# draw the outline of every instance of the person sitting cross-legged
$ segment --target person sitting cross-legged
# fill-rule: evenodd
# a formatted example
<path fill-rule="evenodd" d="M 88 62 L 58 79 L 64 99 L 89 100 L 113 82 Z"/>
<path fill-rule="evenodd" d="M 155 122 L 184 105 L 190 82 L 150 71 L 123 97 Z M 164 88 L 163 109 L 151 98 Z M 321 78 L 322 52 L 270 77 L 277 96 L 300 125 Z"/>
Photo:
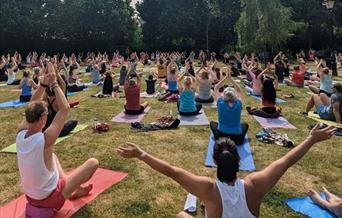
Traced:
<path fill-rule="evenodd" d="M 180 95 L 179 99 L 177 103 L 177 107 L 180 115 L 183 116 L 194 116 L 200 113 L 200 112 L 202 108 L 202 104 L 195 101 L 195 96 L 196 84 L 195 79 L 190 73 L 186 72 L 178 79 L 178 88 Z"/>
<path fill-rule="evenodd" d="M 136 80 L 130 75 L 134 72 L 133 71 L 129 71 L 131 72 L 127 73 L 125 81 L 124 90 L 126 98 L 126 102 L 124 107 L 125 109 L 125 113 L 131 115 L 138 115 L 144 113 L 144 111 L 147 107 L 148 106 L 148 102 L 144 102 L 143 104 L 140 104 L 140 97 L 141 81 L 140 77 L 138 73 L 135 74 Z"/>
<path fill-rule="evenodd" d="M 59 109 L 51 125 L 43 132 L 43 129 L 47 121 L 48 109 L 44 101 L 34 101 L 29 104 L 25 111 L 25 117 L 20 125 L 16 140 L 17 156 L 22 188 L 28 201 L 32 206 L 42 208 L 52 208 L 56 210 L 60 210 L 67 199 L 73 200 L 88 195 L 92 188 L 92 183 L 86 186 L 82 185 L 89 180 L 98 168 L 99 162 L 93 158 L 89 159 L 70 174 L 66 175 L 57 157 L 54 152 L 54 145 L 63 127 L 69 112 L 70 106 L 56 80 L 56 76 L 52 69 L 53 67 L 50 62 L 48 65 L 49 72 L 42 81 L 52 89 L 55 93 Z M 46 89 L 39 84 L 38 91 L 42 92 Z"/>
<path fill-rule="evenodd" d="M 125 158 L 137 158 L 145 163 L 155 170 L 171 178 L 184 188 L 188 192 L 198 197 L 204 203 L 206 217 L 215 218 L 234 218 L 238 217 L 249 218 L 254 218 L 259 216 L 260 212 L 260 207 L 266 194 L 270 192 L 287 170 L 302 158 L 310 149 L 315 144 L 331 138 L 336 130 L 332 127 L 328 127 L 320 130 L 317 124 L 312 130 L 309 136 L 301 143 L 279 159 L 273 162 L 260 171 L 249 174 L 242 179 L 238 177 L 240 158 L 236 147 L 233 141 L 228 138 L 222 138 L 215 143 L 213 158 L 217 165 L 217 180 L 203 176 L 198 176 L 181 168 L 173 166 L 149 154 L 134 144 L 128 142 L 128 147 L 120 147 L 117 151 L 119 155 Z M 176 217 L 191 217 L 188 213 L 181 212 Z"/>
<path fill-rule="evenodd" d="M 210 123 L 210 127 L 214 136 L 216 140 L 222 137 L 228 137 L 232 139 L 237 145 L 242 145 L 249 127 L 247 123 L 241 123 L 242 101 L 241 95 L 241 90 L 239 86 L 231 77 L 230 73 L 230 69 L 228 67 L 228 72 L 224 78 L 215 86 L 214 93 L 216 100 L 217 98 L 218 119 L 218 123 L 213 121 Z M 223 97 L 219 91 L 224 84 L 226 80 L 232 84 L 234 88 L 228 87 L 223 91 Z"/>
<path fill-rule="evenodd" d="M 312 95 L 309 100 L 306 107 L 306 112 L 305 110 L 304 114 L 308 114 L 309 111 L 314 107 L 316 108 L 316 112 L 317 112 L 321 119 L 335 121 L 339 124 L 341 125 L 342 123 L 342 83 L 337 83 L 333 85 L 333 93 L 330 98 L 324 93 L 320 93 L 319 95 Z"/>

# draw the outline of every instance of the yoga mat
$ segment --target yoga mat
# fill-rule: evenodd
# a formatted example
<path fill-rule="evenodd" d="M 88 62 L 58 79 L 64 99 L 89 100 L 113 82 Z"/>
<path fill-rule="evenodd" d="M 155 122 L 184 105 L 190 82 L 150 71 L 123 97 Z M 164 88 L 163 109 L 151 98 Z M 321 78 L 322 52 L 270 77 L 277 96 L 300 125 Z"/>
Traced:
<path fill-rule="evenodd" d="M 140 97 L 143 98 L 153 98 L 157 97 L 157 94 L 156 93 L 152 95 L 150 95 L 145 92 L 141 93 L 140 92 Z"/>
<path fill-rule="evenodd" d="M 101 82 L 96 83 L 88 82 L 89 83 L 85 83 L 82 85 L 89 86 L 98 86 Z"/>
<path fill-rule="evenodd" d="M 311 112 L 308 113 L 308 117 L 311 119 L 316 121 L 320 123 L 323 123 L 329 126 L 333 126 L 338 127 L 338 124 L 337 123 L 333 121 L 325 120 L 321 119 L 318 114 L 315 114 L 315 113 L 311 111 Z"/>
<path fill-rule="evenodd" d="M 212 103 L 201 103 L 204 108 L 217 108 L 217 102 L 216 101 Z"/>
<path fill-rule="evenodd" d="M 122 123 L 128 123 L 141 122 L 141 121 L 151 108 L 152 107 L 147 107 L 144 112 L 143 114 L 137 115 L 128 115 L 123 111 L 119 114 L 117 116 L 113 117 L 111 121 L 113 122 Z"/>
<path fill-rule="evenodd" d="M 76 93 L 74 92 L 67 92 L 67 96 L 69 97 L 74 95 Z"/>
<path fill-rule="evenodd" d="M 21 102 L 18 100 L 11 100 L 13 101 L 9 101 L 1 103 L 0 104 L 0 108 L 15 108 L 27 105 L 30 102 Z"/>
<path fill-rule="evenodd" d="M 102 91 L 99 92 L 93 95 L 91 95 L 91 97 L 100 98 L 110 98 L 115 97 L 113 92 L 112 95 L 103 95 L 102 92 Z M 102 97 L 99 96 L 101 96 L 102 94 Z"/>
<path fill-rule="evenodd" d="M 197 197 L 193 195 L 190 193 L 189 193 L 186 200 L 184 207 L 184 211 L 190 212 L 191 213 L 195 213 L 196 211 Z"/>
<path fill-rule="evenodd" d="M 203 109 L 200 112 L 200 114 L 193 116 L 178 116 L 178 119 L 180 119 L 180 125 L 183 126 L 194 126 L 205 125 L 209 125 L 209 122 L 207 117 Z"/>
<path fill-rule="evenodd" d="M 80 124 L 76 126 L 74 130 L 70 132 L 71 133 L 66 136 L 58 138 L 57 139 L 55 143 L 56 144 L 57 144 L 64 140 L 69 138 L 75 134 L 83 130 L 88 126 L 86 125 L 80 125 Z M 1 150 L 0 153 L 17 153 L 16 148 L 16 143 L 13 144 Z"/>
<path fill-rule="evenodd" d="M 262 101 L 262 98 L 260 96 L 256 96 L 249 92 L 247 92 L 247 95 L 250 96 L 259 101 Z M 278 104 L 286 103 L 286 101 L 282 99 L 278 98 L 276 100 L 277 105 Z"/>
<path fill-rule="evenodd" d="M 82 91 L 76 92 L 69 92 L 68 90 L 67 95 L 68 96 L 72 96 L 79 93 L 84 92 L 89 90 L 89 88 L 85 88 L 87 89 L 83 89 Z"/>
<path fill-rule="evenodd" d="M 240 157 L 240 164 L 239 169 L 245 171 L 255 171 L 256 169 L 254 162 L 254 161 L 250 147 L 250 146 L 247 135 L 246 137 L 243 145 L 240 145 L 236 146 Z M 211 133 L 208 146 L 207 154 L 205 162 L 205 166 L 210 167 L 217 167 L 213 159 L 213 153 L 215 142 L 214 135 Z"/>
<path fill-rule="evenodd" d="M 297 129 L 296 127 L 289 123 L 286 119 L 282 117 L 276 118 L 264 118 L 256 116 L 253 117 L 259 122 L 259 124 L 264 128 L 278 128 L 293 129 Z"/>
<path fill-rule="evenodd" d="M 336 216 L 327 210 L 317 205 L 313 202 L 309 196 L 304 197 L 291 199 L 287 199 L 285 202 L 291 209 L 298 213 L 300 213 L 309 217 L 314 218 L 337 218 Z M 324 199 L 326 199 L 324 194 L 320 192 L 320 196 Z"/>
<path fill-rule="evenodd" d="M 74 214 L 80 209 L 87 204 L 91 202 L 100 194 L 112 186 L 118 183 L 124 179 L 128 174 L 126 173 L 113 171 L 99 168 L 94 174 L 92 178 L 85 184 L 93 184 L 93 188 L 88 196 L 78 199 L 73 201 L 67 200 L 61 210 L 55 213 L 54 218 L 63 218 L 70 217 Z M 12 201 L 0 208 L 0 217 L 23 218 L 25 217 L 25 209 L 27 201 L 25 196 L 23 195 L 18 198 Z"/>

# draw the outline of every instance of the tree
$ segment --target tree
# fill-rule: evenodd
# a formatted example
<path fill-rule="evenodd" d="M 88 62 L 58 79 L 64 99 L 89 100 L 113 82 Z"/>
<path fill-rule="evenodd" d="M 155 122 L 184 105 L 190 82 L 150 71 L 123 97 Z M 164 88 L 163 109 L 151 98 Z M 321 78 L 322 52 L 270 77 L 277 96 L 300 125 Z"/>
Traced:
<path fill-rule="evenodd" d="M 34 49 L 55 52 L 65 52 L 95 50 L 106 51 L 128 47 L 134 40 L 135 33 L 137 29 L 137 24 L 134 18 L 135 11 L 130 5 L 130 1 L 124 0 L 66 0 L 62 1 L 56 0 L 20 0 L 16 1 L 6 0 L 2 0 L 0 6 L 0 22 L 1 26 L 0 39 L 0 52 L 5 50 L 12 49 L 24 51 L 29 51 Z"/>
<path fill-rule="evenodd" d="M 295 11 L 293 15 L 293 19 L 297 22 L 302 22 L 306 25 L 299 29 L 295 32 L 295 36 L 289 41 L 288 45 L 290 49 L 295 50 L 308 49 L 312 48 L 319 49 L 325 49 L 331 47 L 331 42 L 335 42 L 333 47 L 335 48 L 339 46 L 339 44 L 342 49 L 341 43 L 342 44 L 342 1 L 335 1 L 335 6 L 332 13 L 328 10 L 322 4 L 324 0 L 282 0 L 283 4 L 288 7 L 292 7 Z M 331 38 L 331 28 L 334 24 L 334 38 Z M 332 18 L 335 18 L 333 24 L 332 22 Z"/>
<path fill-rule="evenodd" d="M 224 44 L 233 43 L 236 36 L 233 30 L 235 23 L 239 16 L 240 10 L 240 3 L 236 0 L 231 1 L 219 0 L 175 0 L 171 1 L 165 0 L 145 0 L 136 6 L 142 21 L 142 26 L 145 45 L 150 49 L 175 50 L 181 50 L 202 49 L 207 48 L 208 44 L 210 49 L 218 51 Z"/>
<path fill-rule="evenodd" d="M 239 35 L 239 46 L 246 51 L 254 51 L 279 49 L 289 40 L 293 33 L 299 26 L 300 24 L 295 22 L 291 19 L 292 15 L 291 8 L 284 7 L 278 0 L 241 0 L 243 8 L 239 21 L 237 22 L 236 29 Z"/>

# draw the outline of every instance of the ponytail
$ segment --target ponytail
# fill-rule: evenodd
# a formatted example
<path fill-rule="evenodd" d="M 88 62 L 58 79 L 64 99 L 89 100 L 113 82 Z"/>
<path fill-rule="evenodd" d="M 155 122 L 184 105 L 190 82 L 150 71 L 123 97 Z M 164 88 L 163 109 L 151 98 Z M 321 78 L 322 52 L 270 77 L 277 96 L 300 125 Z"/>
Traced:
<path fill-rule="evenodd" d="M 231 182 L 237 179 L 237 173 L 239 170 L 239 162 L 236 157 L 234 157 L 228 150 L 224 150 L 219 156 L 219 158 L 217 162 L 218 166 L 217 171 L 217 178 L 222 182 Z"/>
<path fill-rule="evenodd" d="M 237 178 L 237 173 L 239 170 L 239 164 L 240 158 L 237 151 L 235 144 L 231 139 L 227 138 L 221 138 L 216 142 L 214 150 L 214 155 L 213 157 L 216 162 L 217 166 L 217 178 L 222 182 L 226 182 L 226 183 L 235 181 Z"/>

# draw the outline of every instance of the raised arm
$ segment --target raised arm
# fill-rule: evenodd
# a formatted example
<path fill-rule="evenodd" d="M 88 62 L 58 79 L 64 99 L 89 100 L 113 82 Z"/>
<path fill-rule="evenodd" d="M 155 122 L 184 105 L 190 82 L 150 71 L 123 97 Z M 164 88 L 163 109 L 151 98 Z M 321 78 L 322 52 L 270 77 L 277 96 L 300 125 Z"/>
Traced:
<path fill-rule="evenodd" d="M 224 84 L 228 77 L 228 73 L 224 78 L 220 79 L 222 80 L 220 81 L 215 85 L 214 90 L 214 96 L 216 99 L 220 97 L 219 89 L 224 86 Z"/>
<path fill-rule="evenodd" d="M 131 67 L 128 67 L 128 70 L 125 78 L 125 82 L 128 82 L 129 80 L 129 79 L 131 72 L 129 69 Z"/>
<path fill-rule="evenodd" d="M 228 67 L 227 78 L 229 82 L 233 85 L 236 92 L 238 98 L 241 99 L 242 97 L 242 92 L 240 87 L 231 77 L 231 69 L 232 68 Z"/>
<path fill-rule="evenodd" d="M 137 158 L 144 162 L 148 165 L 153 169 L 169 177 L 175 181 L 183 187 L 187 191 L 193 194 L 204 201 L 206 200 L 212 191 L 215 185 L 213 181 L 209 178 L 205 177 L 197 176 L 189 172 L 178 167 L 172 166 L 168 163 L 159 159 L 158 159 L 147 153 L 141 149 L 136 145 L 129 142 L 127 148 L 120 147 L 117 151 L 119 155 L 125 158 Z"/>
<path fill-rule="evenodd" d="M 48 63 L 48 70 L 49 74 L 47 76 L 49 79 L 50 83 L 50 87 L 54 92 L 56 97 L 56 101 L 58 106 L 58 110 L 56 115 L 51 124 L 46 130 L 44 133 L 45 137 L 45 147 L 46 149 L 53 146 L 60 133 L 64 126 L 64 124 L 67 118 L 70 108 L 69 104 L 65 96 L 65 94 L 60 87 L 56 79 L 56 73 L 51 63 Z"/>
<path fill-rule="evenodd" d="M 268 166 L 260 172 L 252 173 L 245 177 L 245 180 L 248 185 L 247 186 L 253 194 L 261 199 L 275 186 L 278 181 L 288 169 L 301 159 L 309 150 L 313 145 L 317 143 L 331 138 L 336 130 L 334 127 L 328 127 L 323 129 L 319 129 L 319 123 L 312 130 L 307 138 L 300 144 L 294 148 L 283 157 L 275 161 Z"/>

